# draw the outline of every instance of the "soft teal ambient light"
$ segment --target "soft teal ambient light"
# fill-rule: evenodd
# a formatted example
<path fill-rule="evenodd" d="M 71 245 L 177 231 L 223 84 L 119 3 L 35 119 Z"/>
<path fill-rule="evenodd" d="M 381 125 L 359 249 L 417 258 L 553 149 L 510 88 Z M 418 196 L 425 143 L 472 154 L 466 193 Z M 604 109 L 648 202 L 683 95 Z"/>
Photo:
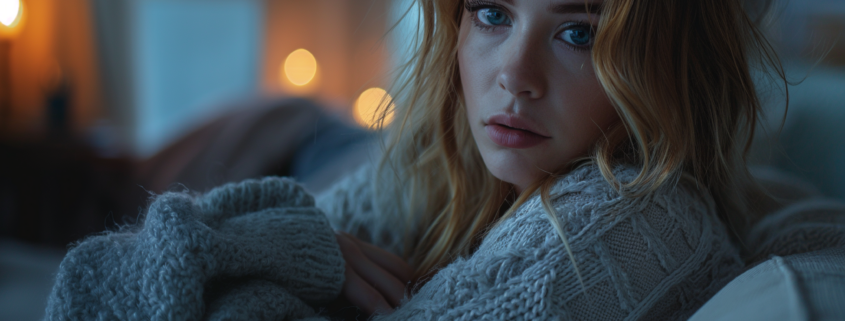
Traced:
<path fill-rule="evenodd" d="M 149 156 L 175 139 L 221 113 L 224 101 L 254 94 L 258 89 L 258 70 L 260 65 L 263 34 L 262 1 L 226 0 L 145 0 L 133 2 L 134 25 L 132 29 L 133 48 L 134 90 L 136 111 L 135 117 L 134 151 L 137 156 Z"/>

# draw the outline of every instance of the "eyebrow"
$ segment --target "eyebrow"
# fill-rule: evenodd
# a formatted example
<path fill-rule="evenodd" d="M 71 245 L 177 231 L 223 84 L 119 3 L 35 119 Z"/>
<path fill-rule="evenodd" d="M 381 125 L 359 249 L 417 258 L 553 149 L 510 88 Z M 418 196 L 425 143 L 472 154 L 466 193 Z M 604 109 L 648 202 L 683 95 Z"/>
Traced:
<path fill-rule="evenodd" d="M 601 6 L 590 2 L 585 3 L 577 4 L 572 3 L 566 4 L 550 4 L 547 10 L 553 13 L 560 14 L 575 14 L 579 13 L 600 14 Z"/>
<path fill-rule="evenodd" d="M 548 11 L 553 13 L 560 14 L 576 14 L 580 13 L 599 14 L 601 13 L 601 5 L 590 1 L 585 1 L 585 3 L 566 3 L 550 4 L 547 8 Z M 511 5 L 514 5 L 513 0 L 501 0 Z"/>

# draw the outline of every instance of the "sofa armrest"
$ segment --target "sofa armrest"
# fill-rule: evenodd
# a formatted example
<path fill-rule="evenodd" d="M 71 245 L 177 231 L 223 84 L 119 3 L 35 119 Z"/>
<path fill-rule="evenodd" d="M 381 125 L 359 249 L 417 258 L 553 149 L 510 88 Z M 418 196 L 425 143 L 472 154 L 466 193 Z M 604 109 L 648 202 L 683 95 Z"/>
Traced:
<path fill-rule="evenodd" d="M 774 256 L 750 269 L 734 279 L 723 288 L 691 317 L 689 321 L 738 320 L 750 321 L 759 320 L 773 321 L 780 320 L 845 320 L 845 281 L 845 248 L 837 247 L 823 250 L 786 256 Z"/>

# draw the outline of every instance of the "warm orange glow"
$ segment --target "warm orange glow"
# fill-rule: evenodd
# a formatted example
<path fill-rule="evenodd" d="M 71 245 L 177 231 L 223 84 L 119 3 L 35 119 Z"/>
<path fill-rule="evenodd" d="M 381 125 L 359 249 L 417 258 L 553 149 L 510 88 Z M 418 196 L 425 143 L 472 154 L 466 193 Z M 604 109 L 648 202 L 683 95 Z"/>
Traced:
<path fill-rule="evenodd" d="M 286 59 L 283 65 L 284 74 L 291 83 L 297 86 L 305 86 L 314 79 L 317 71 L 317 62 L 313 55 L 308 50 L 302 49 L 298 49 L 291 53 Z"/>
<path fill-rule="evenodd" d="M 370 128 L 379 126 L 378 122 L 380 114 L 376 113 L 384 110 L 379 108 L 386 105 L 385 104 L 391 103 L 389 107 L 389 111 L 384 120 L 383 125 L 386 126 L 392 122 L 393 118 L 393 110 L 395 106 L 391 102 L 392 98 L 384 89 L 378 88 L 377 87 L 365 90 L 356 101 L 353 113 L 356 121 L 363 126 Z"/>
<path fill-rule="evenodd" d="M 21 15 L 21 4 L 20 0 L 0 0 L 0 22 L 7 27 L 13 27 L 19 22 Z"/>

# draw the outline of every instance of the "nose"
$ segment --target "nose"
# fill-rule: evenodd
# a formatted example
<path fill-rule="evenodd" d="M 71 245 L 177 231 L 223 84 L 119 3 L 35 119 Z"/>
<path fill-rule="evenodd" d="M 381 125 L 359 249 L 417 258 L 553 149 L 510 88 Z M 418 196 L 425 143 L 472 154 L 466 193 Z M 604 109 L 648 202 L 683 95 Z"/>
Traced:
<path fill-rule="evenodd" d="M 527 99 L 538 99 L 543 97 L 546 89 L 546 77 L 542 67 L 542 48 L 537 44 L 542 42 L 524 35 L 518 38 L 509 46 L 509 50 L 502 50 L 503 56 L 502 65 L 499 73 L 497 77 L 497 81 L 500 87 L 518 98 Z"/>

